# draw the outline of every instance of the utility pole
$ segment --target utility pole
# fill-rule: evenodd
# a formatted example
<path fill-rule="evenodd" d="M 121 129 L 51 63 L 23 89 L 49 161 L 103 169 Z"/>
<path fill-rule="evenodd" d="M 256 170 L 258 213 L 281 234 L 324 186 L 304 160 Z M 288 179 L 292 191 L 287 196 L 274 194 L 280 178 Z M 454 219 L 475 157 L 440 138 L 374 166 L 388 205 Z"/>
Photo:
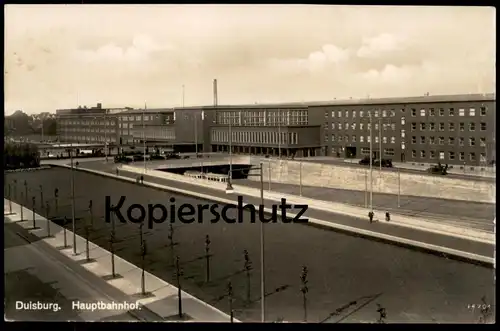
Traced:
<path fill-rule="evenodd" d="M 75 207 L 75 189 L 74 174 L 74 170 L 72 153 L 72 149 L 70 149 L 71 169 L 71 199 L 72 217 L 72 221 L 73 241 L 73 254 L 77 256 L 76 237 L 76 228 Z"/>
<path fill-rule="evenodd" d="M 382 129 L 382 120 L 379 116 L 379 128 L 378 132 L 379 142 L 379 193 L 381 192 L 382 172 Z M 379 114 L 380 116 L 383 114 Z"/>
<path fill-rule="evenodd" d="M 370 144 L 370 211 L 373 212 L 373 140 L 372 129 L 373 131 L 372 124 L 372 111 L 369 111 L 369 118 L 370 122 L 369 124 Z"/>
<path fill-rule="evenodd" d="M 306 266 L 303 266 L 302 271 L 300 278 L 301 282 L 301 291 L 303 295 L 303 300 L 304 318 L 304 322 L 307 322 L 307 301 L 308 285 L 307 287 L 308 281 L 307 277 L 308 275 L 308 270 Z"/>
<path fill-rule="evenodd" d="M 206 235 L 205 242 L 205 246 L 206 264 L 206 281 L 209 282 L 210 280 L 210 245 L 211 241 L 210 240 L 209 235 Z"/>
<path fill-rule="evenodd" d="M 228 188 L 231 188 L 232 190 L 232 172 L 233 168 L 232 163 L 232 123 L 233 115 L 234 115 L 232 110 L 229 110 L 229 123 L 228 130 L 229 138 L 228 136 L 229 144 L 229 159 L 230 163 L 229 165 Z"/>
<path fill-rule="evenodd" d="M 250 272 L 252 269 L 252 263 L 249 257 L 249 254 L 247 250 L 244 250 L 244 270 L 246 271 L 247 281 L 247 302 L 251 302 L 251 276 Z"/>
<path fill-rule="evenodd" d="M 105 147 L 105 158 L 106 164 L 108 161 L 108 156 L 109 152 L 107 138 L 107 119 L 106 115 L 107 113 L 107 109 L 105 109 L 104 112 L 104 137 L 105 143 L 104 141 Z"/>
<path fill-rule="evenodd" d="M 143 155 L 144 161 L 143 159 L 144 165 L 144 173 L 146 173 L 146 146 L 145 127 L 145 113 L 147 108 L 147 104 L 145 102 L 144 110 L 142 116 L 142 126 L 143 136 L 142 134 L 143 142 L 143 147 L 144 151 Z"/>
<path fill-rule="evenodd" d="M 282 114 L 281 109 L 278 109 L 278 145 L 279 159 L 281 159 L 281 116 Z M 280 165 L 281 167 L 281 164 Z"/>

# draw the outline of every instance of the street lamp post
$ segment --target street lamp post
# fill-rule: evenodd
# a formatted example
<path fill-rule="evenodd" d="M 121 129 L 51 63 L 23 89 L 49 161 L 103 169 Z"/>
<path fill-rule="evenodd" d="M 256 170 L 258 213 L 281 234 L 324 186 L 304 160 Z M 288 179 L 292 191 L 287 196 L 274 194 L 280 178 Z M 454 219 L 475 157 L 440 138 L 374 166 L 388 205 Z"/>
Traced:
<path fill-rule="evenodd" d="M 147 104 L 145 102 L 144 110 L 142 116 L 142 129 L 143 135 L 142 133 L 143 143 L 143 151 L 144 173 L 146 173 L 146 146 L 145 127 L 145 113 L 147 108 Z"/>
<path fill-rule="evenodd" d="M 372 123 L 372 113 L 370 110 L 369 115 L 369 119 L 370 123 L 369 124 L 370 144 L 370 172 L 370 211 L 373 212 L 373 139 L 372 130 L 373 132 Z"/>
<path fill-rule="evenodd" d="M 108 160 L 108 151 L 107 133 L 107 120 L 106 113 L 107 115 L 107 111 L 105 108 L 104 117 L 104 137 L 105 143 L 104 141 L 105 147 L 105 161 L 107 164 Z"/>
<path fill-rule="evenodd" d="M 265 323 L 265 238 L 264 223 L 260 221 L 260 252 L 261 280 L 261 322 Z M 260 190 L 261 204 L 261 208 L 264 208 L 264 191 L 263 168 L 263 163 L 261 162 L 259 167 L 252 169 L 259 170 L 260 182 Z M 234 192 L 233 188 L 229 181 L 225 192 L 229 194 Z M 232 169 L 231 169 L 228 175 L 229 176 L 231 175 Z M 248 176 L 256 175 L 248 173 Z"/>
<path fill-rule="evenodd" d="M 70 150 L 71 171 L 71 180 L 70 178 L 71 186 L 71 199 L 72 219 L 73 243 L 73 254 L 77 256 L 76 237 L 76 229 L 75 208 L 75 193 L 74 172 L 74 167 L 73 162 L 72 151 Z"/>
<path fill-rule="evenodd" d="M 232 185 L 232 174 L 233 170 L 232 161 L 232 122 L 233 114 L 230 110 L 229 115 L 230 115 L 228 119 L 229 120 L 228 131 L 229 138 L 228 136 L 229 146 L 229 159 L 230 165 L 229 163 L 228 182 L 227 189 L 229 190 L 233 190 Z"/>

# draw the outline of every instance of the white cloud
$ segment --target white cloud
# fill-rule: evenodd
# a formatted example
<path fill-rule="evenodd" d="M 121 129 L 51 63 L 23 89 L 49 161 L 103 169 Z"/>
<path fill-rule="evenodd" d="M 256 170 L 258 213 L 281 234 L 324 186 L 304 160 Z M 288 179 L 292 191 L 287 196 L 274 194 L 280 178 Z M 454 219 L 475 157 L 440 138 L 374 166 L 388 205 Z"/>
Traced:
<path fill-rule="evenodd" d="M 375 58 L 383 56 L 389 53 L 404 50 L 406 46 L 405 44 L 405 40 L 400 36 L 385 33 L 375 37 L 369 38 L 364 38 L 362 45 L 357 52 L 357 56 L 363 58 Z"/>
<path fill-rule="evenodd" d="M 81 60 L 87 62 L 110 61 L 133 62 L 141 62 L 146 60 L 149 58 L 150 54 L 154 52 L 173 48 L 169 45 L 161 45 L 148 36 L 144 35 L 136 35 L 133 39 L 131 47 L 120 47 L 113 43 L 110 43 L 100 47 L 96 50 L 78 50 L 76 53 L 76 57 Z"/>
<path fill-rule="evenodd" d="M 269 62 L 270 67 L 279 71 L 283 71 L 292 73 L 294 72 L 307 71 L 316 72 L 324 69 L 331 65 L 336 65 L 348 61 L 350 56 L 350 51 L 346 49 L 343 49 L 331 44 L 328 44 L 323 46 L 321 50 L 310 53 L 306 58 L 290 59 L 271 59 Z"/>

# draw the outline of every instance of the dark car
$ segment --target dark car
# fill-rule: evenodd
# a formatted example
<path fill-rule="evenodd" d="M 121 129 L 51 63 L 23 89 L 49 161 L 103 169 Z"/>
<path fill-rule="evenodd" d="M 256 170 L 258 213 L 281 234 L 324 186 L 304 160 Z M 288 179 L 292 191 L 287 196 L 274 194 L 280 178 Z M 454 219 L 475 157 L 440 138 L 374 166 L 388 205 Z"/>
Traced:
<path fill-rule="evenodd" d="M 369 165 L 370 163 L 370 157 L 365 157 L 359 161 L 359 164 L 362 165 Z M 372 159 L 372 163 L 373 165 L 373 161 Z"/>
<path fill-rule="evenodd" d="M 124 155 L 118 155 L 114 157 L 114 162 L 117 163 L 128 163 L 132 161 L 130 158 Z"/>
<path fill-rule="evenodd" d="M 392 168 L 393 167 L 392 160 L 388 159 L 380 159 L 382 160 L 378 160 L 374 161 L 374 165 L 378 167 L 379 165 L 380 167 L 380 162 L 382 167 Z"/>
<path fill-rule="evenodd" d="M 427 172 L 431 174 L 440 175 L 447 175 L 448 165 L 442 166 L 439 162 L 438 164 L 427 169 Z"/>
<path fill-rule="evenodd" d="M 159 154 L 154 154 L 150 156 L 150 159 L 153 160 L 165 160 L 165 157 Z"/>

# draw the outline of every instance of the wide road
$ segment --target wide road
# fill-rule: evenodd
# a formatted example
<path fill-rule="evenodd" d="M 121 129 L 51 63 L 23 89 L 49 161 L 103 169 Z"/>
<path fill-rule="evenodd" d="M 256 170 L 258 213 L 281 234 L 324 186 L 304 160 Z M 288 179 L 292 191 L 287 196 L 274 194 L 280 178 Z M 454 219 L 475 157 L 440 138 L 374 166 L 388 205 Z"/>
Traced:
<path fill-rule="evenodd" d="M 151 313 L 139 311 L 111 310 L 84 311 L 73 309 L 72 302 L 77 301 L 88 303 L 99 302 L 110 303 L 114 302 L 119 303 L 124 301 L 135 302 L 98 277 L 92 274 L 85 269 L 33 235 L 17 224 L 7 222 L 4 226 L 4 267 L 5 289 L 5 315 L 7 320 L 28 321 L 133 321 L 144 320 L 145 313 L 151 318 Z M 27 309 L 29 310 L 16 309 L 16 302 L 54 304 L 46 309 L 39 310 Z M 159 320 L 156 315 L 153 320 Z"/>
<path fill-rule="evenodd" d="M 387 309 L 388 322 L 475 322 L 479 317 L 478 313 L 468 307 L 485 296 L 493 304 L 494 279 L 492 269 L 460 262 L 303 225 L 278 223 L 266 225 L 266 269 L 267 320 L 282 318 L 291 321 L 300 321 L 303 315 L 302 300 L 300 290 L 300 274 L 303 264 L 309 268 L 308 320 L 312 322 L 374 322 L 377 318 L 377 302 Z M 227 282 L 231 279 L 235 292 L 236 317 L 245 320 L 259 320 L 259 224 L 248 223 L 249 215 L 245 214 L 245 222 L 241 224 L 210 223 L 174 224 L 174 252 L 169 248 L 168 223 L 158 224 L 144 234 L 148 244 L 147 270 L 168 281 L 174 282 L 174 271 L 171 266 L 172 255 L 179 255 L 183 261 L 184 285 L 187 291 L 224 310 L 228 310 L 227 299 L 221 297 L 226 291 Z M 203 204 L 207 202 L 94 175 L 75 172 L 76 210 L 77 217 L 88 217 L 88 200 L 93 199 L 94 228 L 90 240 L 107 247 L 110 225 L 103 222 L 105 196 L 110 196 L 114 204 L 122 194 L 127 197 L 124 207 L 134 204 L 160 203 L 169 204 L 169 198 L 175 197 L 177 206 L 183 203 Z M 26 179 L 31 190 L 30 194 L 38 194 L 37 189 L 41 184 L 46 197 L 50 197 L 56 186 L 60 189 L 60 213 L 69 216 L 70 171 L 66 169 L 52 169 L 26 173 L 8 173 L 6 181 L 11 182 L 15 177 L 19 184 Z M 136 224 L 117 224 L 117 238 L 123 240 L 116 245 L 117 254 L 135 264 L 139 264 L 139 231 Z M 240 272 L 244 266 L 243 249 L 249 252 L 253 268 L 250 279 L 250 304 L 246 304 L 247 284 L 245 274 Z M 208 233 L 211 241 L 211 282 L 205 283 L 206 266 L 203 257 L 205 247 L 204 240 Z M 82 219 L 77 224 L 78 233 L 82 232 Z M 286 288 L 278 293 L 271 294 L 277 288 Z M 342 306 L 341 312 L 334 314 Z"/>

